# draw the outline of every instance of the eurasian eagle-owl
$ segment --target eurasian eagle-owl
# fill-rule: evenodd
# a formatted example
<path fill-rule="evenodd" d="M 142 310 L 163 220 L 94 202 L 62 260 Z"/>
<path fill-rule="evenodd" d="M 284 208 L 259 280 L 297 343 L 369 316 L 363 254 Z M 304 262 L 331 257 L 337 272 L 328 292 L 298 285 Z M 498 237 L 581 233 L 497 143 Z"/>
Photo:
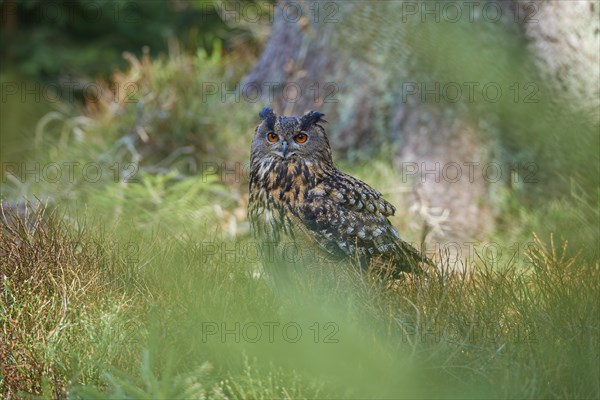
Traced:
<path fill-rule="evenodd" d="M 259 115 L 262 121 L 256 129 L 251 148 L 250 194 L 248 214 L 254 236 L 264 242 L 276 244 L 287 241 L 295 243 L 303 255 L 310 254 L 305 249 L 315 249 L 328 257 L 356 262 L 363 268 L 383 268 L 395 275 L 401 271 L 416 271 L 420 269 L 419 264 L 431 262 L 401 238 L 387 217 L 394 215 L 395 209 L 379 192 L 360 180 L 339 171 L 333 164 L 330 146 L 324 127 L 323 113 L 311 111 L 300 117 L 278 116 L 269 108 L 264 108 Z"/>

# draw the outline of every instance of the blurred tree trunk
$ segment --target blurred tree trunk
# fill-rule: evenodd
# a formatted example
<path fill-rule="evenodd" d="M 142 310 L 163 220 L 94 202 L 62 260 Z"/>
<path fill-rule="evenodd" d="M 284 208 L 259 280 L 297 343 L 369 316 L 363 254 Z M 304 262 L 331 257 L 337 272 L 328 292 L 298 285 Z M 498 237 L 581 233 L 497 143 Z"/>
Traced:
<path fill-rule="evenodd" d="M 14 0 L 5 0 L 2 5 L 2 30 L 6 33 L 11 33 L 15 31 L 17 27 L 17 13 L 16 6 Z"/>
<path fill-rule="evenodd" d="M 540 0 L 530 1 L 520 0 L 518 4 L 521 15 L 532 15 L 526 23 L 521 20 L 521 27 L 528 41 L 527 48 L 542 78 L 549 82 L 549 87 L 552 91 L 552 96 L 559 99 L 573 111 L 581 110 L 589 116 L 596 125 L 600 122 L 600 3 L 596 1 L 544 1 Z"/>
<path fill-rule="evenodd" d="M 483 2 L 486 14 L 462 9 L 460 17 L 443 2 L 310 2 L 280 2 L 276 12 L 271 36 L 260 59 L 242 84 L 262 87 L 262 101 L 284 114 L 300 114 L 310 109 L 322 111 L 330 122 L 329 133 L 332 147 L 352 158 L 358 150 L 371 154 L 378 150 L 388 150 L 399 173 L 399 187 L 412 183 L 413 193 L 404 205 L 417 213 L 411 219 L 424 223 L 430 250 L 438 244 L 456 243 L 464 250 L 470 240 L 484 240 L 493 229 L 496 218 L 494 193 L 512 185 L 515 162 L 530 160 L 519 147 L 529 142 L 514 142 L 512 134 L 529 127 L 547 112 L 547 98 L 536 94 L 547 92 L 536 66 L 548 73 L 562 75 L 564 66 L 576 64 L 580 57 L 564 57 L 559 65 L 551 63 L 558 54 L 574 52 L 556 45 L 554 38 L 543 33 L 549 29 L 576 23 L 580 13 L 594 13 L 592 2 L 555 18 L 548 17 L 546 8 L 565 7 L 566 2 L 530 3 L 543 15 L 534 26 L 529 26 L 530 5 L 506 2 Z M 598 67 L 597 48 L 587 52 L 584 56 Z M 586 70 L 580 67 L 563 73 L 578 79 Z M 597 95 L 597 85 L 588 92 L 587 98 Z M 411 239 L 419 240 L 413 226 Z M 555 50 L 546 53 L 547 41 Z M 498 87 L 501 91 L 500 98 L 494 93 Z M 536 136 L 532 133 L 529 140 L 535 142 Z M 540 134 L 547 128 L 537 127 Z"/>

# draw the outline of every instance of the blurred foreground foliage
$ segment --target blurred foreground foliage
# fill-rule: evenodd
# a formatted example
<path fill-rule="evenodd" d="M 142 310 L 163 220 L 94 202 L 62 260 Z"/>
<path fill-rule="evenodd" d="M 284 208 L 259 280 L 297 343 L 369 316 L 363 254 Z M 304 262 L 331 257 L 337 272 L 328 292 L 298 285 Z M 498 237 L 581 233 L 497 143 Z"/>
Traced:
<path fill-rule="evenodd" d="M 598 301 L 600 268 L 567 255 L 566 244 L 552 241 L 549 247 L 535 236 L 524 260 L 493 267 L 482 261 L 471 272 L 455 273 L 443 267 L 424 278 L 409 277 L 391 284 L 341 265 L 334 275 L 303 271 L 275 284 L 262 274 L 257 262 L 238 249 L 255 245 L 247 239 L 226 237 L 207 227 L 192 230 L 165 225 L 139 231 L 130 223 L 112 231 L 98 221 L 80 218 L 75 225 L 47 207 L 31 205 L 19 213 L 3 205 L 0 272 L 2 321 L 0 386 L 5 397 L 28 393 L 61 398 L 239 398 L 311 398 L 315 397 L 372 398 L 514 398 L 595 398 L 600 392 L 597 358 L 599 350 Z"/>

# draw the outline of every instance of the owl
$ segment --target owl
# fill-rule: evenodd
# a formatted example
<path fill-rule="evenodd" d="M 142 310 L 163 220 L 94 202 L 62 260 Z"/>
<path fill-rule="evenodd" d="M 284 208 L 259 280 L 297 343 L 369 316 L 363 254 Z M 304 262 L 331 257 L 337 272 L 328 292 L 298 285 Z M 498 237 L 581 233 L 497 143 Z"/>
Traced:
<path fill-rule="evenodd" d="M 278 116 L 269 108 L 264 108 L 259 115 L 262 121 L 256 129 L 251 148 L 251 157 L 248 216 L 254 235 L 264 243 L 279 244 L 286 242 L 295 243 L 298 247 L 294 254 L 304 256 L 315 251 L 329 260 L 342 260 L 357 264 L 363 269 L 384 268 L 394 275 L 407 271 L 419 271 L 422 264 L 431 262 L 409 244 L 400 238 L 398 232 L 387 218 L 395 214 L 395 208 L 382 197 L 381 193 L 362 181 L 338 170 L 333 163 L 330 146 L 324 127 L 324 114 L 312 110 L 299 117 Z"/>

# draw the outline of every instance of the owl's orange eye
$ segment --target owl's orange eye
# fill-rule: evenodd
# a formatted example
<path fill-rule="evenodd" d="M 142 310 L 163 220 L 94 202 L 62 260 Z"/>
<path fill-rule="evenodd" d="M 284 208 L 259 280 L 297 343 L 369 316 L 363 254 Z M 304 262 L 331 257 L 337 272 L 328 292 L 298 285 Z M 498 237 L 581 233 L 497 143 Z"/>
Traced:
<path fill-rule="evenodd" d="M 268 141 L 272 143 L 277 142 L 279 140 L 279 136 L 273 132 L 269 132 L 267 136 Z"/>
<path fill-rule="evenodd" d="M 308 137 L 307 135 L 303 133 L 300 133 L 294 137 L 294 140 L 298 143 L 303 143 L 307 141 Z"/>

